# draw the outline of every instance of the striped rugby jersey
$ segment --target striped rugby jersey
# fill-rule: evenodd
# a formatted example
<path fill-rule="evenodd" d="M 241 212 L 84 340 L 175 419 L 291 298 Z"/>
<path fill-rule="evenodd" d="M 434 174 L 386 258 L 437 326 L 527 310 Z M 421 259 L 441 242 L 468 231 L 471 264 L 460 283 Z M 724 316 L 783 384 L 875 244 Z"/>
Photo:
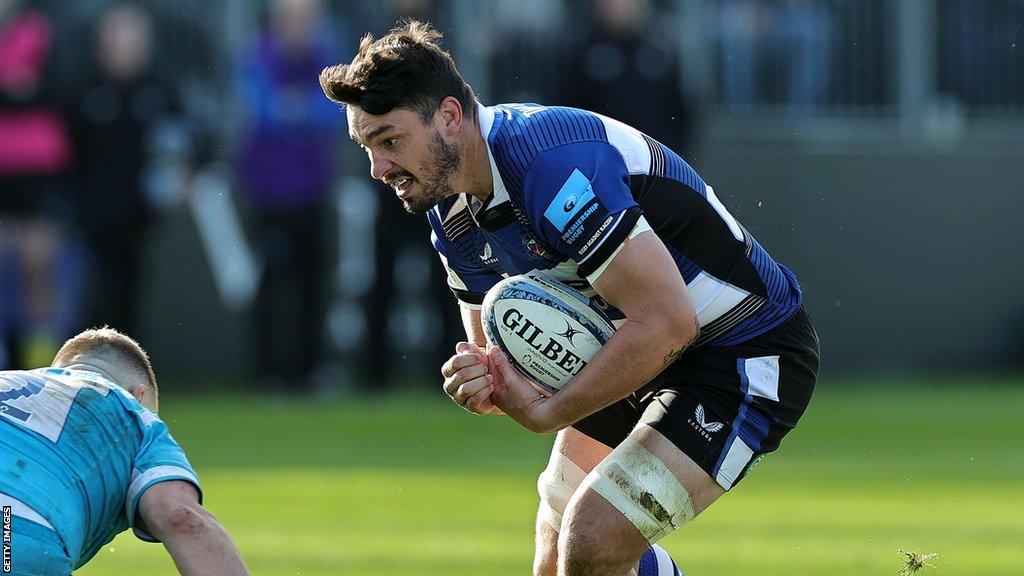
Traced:
<path fill-rule="evenodd" d="M 699 175 L 673 151 L 637 130 L 616 120 L 578 109 L 527 104 L 505 104 L 478 108 L 481 131 L 487 143 L 494 192 L 484 204 L 466 193 L 448 197 L 428 212 L 433 242 L 447 270 L 449 286 L 463 305 L 478 309 L 488 288 L 508 276 L 541 269 L 595 299 L 620 324 L 624 315 L 601 301 L 591 286 L 622 247 L 625 238 L 652 229 L 666 245 L 688 287 L 702 331 L 693 346 L 726 346 L 744 342 L 765 332 L 789 318 L 800 305 L 803 297 L 793 272 L 774 261 L 742 225 L 734 219 Z"/>

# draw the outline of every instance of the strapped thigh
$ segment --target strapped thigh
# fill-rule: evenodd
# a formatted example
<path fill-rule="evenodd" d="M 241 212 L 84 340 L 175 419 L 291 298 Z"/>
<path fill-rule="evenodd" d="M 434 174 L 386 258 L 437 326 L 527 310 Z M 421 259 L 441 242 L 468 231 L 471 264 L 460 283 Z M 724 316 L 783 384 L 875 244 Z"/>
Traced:
<path fill-rule="evenodd" d="M 678 479 L 665 465 L 662 461 L 644 447 L 642 443 L 632 438 L 627 438 L 587 476 L 582 485 L 583 489 L 592 489 L 620 511 L 640 532 L 652 544 L 694 518 L 695 514 L 690 496 Z"/>

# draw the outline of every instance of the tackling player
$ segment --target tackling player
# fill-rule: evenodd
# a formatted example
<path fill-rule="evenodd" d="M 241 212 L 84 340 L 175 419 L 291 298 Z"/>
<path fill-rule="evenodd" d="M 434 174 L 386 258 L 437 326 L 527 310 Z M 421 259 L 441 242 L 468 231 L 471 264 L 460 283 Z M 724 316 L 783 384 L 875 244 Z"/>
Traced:
<path fill-rule="evenodd" d="M 27 371 L 0 371 L 0 505 L 11 512 L 10 574 L 41 576 L 66 576 L 89 561 L 103 545 L 130 526 L 142 541 L 163 542 L 182 575 L 248 575 L 237 548 L 215 517 L 202 507 L 198 479 L 182 451 L 156 413 L 158 405 L 157 384 L 148 357 L 135 341 L 110 328 L 85 331 L 64 343 L 50 367 Z"/>
<path fill-rule="evenodd" d="M 452 289 L 460 303 L 467 339 L 443 366 L 444 390 L 459 404 L 481 415 L 499 409 L 535 433 L 559 431 L 547 469 L 541 475 L 534 572 L 539 575 L 624 575 L 647 571 L 639 560 L 659 551 L 650 545 L 690 521 L 739 482 L 762 455 L 774 451 L 807 407 L 818 372 L 819 344 L 793 273 L 774 261 L 718 200 L 713 189 L 677 154 L 636 129 L 606 117 L 573 108 L 518 104 L 483 107 L 438 42 L 441 35 L 422 22 L 411 22 L 376 40 L 368 34 L 352 62 L 324 69 L 319 80 L 328 98 L 347 105 L 350 136 L 368 152 L 372 176 L 391 185 L 409 212 L 427 214 Z M 503 277 L 540 269 L 599 299 L 619 328 L 593 360 L 555 395 L 544 395 L 513 369 L 499 349 L 486 346 L 478 311 L 485 292 Z"/>

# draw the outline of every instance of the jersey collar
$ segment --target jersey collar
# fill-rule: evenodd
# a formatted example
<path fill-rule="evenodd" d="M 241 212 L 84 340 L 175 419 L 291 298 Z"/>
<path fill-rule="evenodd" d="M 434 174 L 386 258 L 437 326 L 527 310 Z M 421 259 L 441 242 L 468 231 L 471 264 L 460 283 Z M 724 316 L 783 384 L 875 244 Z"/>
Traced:
<path fill-rule="evenodd" d="M 474 197 L 467 194 L 462 194 L 469 207 L 471 215 L 476 219 L 481 210 L 488 210 L 509 201 L 509 194 L 502 180 L 494 159 L 494 155 L 491 149 L 491 132 L 495 122 L 495 112 L 490 108 L 477 103 L 478 118 L 482 137 L 485 142 L 492 179 L 493 192 L 486 202 L 481 202 Z"/>

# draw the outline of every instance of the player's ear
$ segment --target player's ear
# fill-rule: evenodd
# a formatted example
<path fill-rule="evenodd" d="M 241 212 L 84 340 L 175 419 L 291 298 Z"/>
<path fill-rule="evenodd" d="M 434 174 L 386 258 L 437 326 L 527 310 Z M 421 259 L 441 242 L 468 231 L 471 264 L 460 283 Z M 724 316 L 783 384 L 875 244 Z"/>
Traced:
<path fill-rule="evenodd" d="M 145 386 L 137 386 L 130 391 L 131 395 L 138 401 L 142 404 L 145 394 L 146 390 Z"/>
<path fill-rule="evenodd" d="M 441 102 L 440 107 L 441 119 L 445 130 L 451 134 L 457 133 L 460 128 L 463 118 L 462 109 L 461 105 L 456 98 L 449 96 Z"/>

